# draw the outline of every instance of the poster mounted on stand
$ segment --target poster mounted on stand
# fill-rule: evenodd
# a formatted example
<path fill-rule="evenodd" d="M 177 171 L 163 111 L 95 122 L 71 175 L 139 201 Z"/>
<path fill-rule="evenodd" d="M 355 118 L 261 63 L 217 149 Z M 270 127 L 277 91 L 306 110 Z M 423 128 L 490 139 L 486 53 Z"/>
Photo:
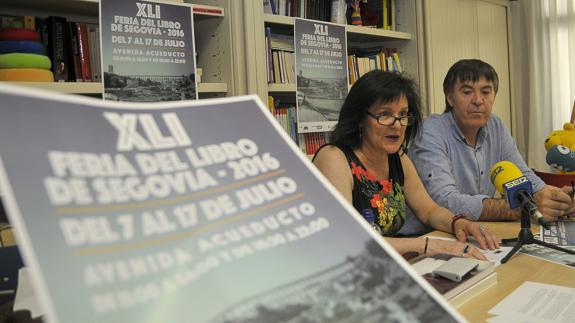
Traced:
<path fill-rule="evenodd" d="M 452 322 L 462 319 L 371 227 L 340 195 L 301 152 L 256 96 L 146 104 L 108 101 L 36 91 L 0 84 L 0 188 L 20 249 L 29 268 L 36 293 L 44 308 L 47 322 L 242 322 L 313 321 L 382 322 L 386 321 Z"/>
<path fill-rule="evenodd" d="M 296 18 L 294 25 L 295 63 L 297 90 L 297 98 L 298 132 L 300 133 L 332 131 L 336 125 L 341 107 L 348 92 L 347 52 L 347 42 L 345 26 L 323 22 Z"/>
<path fill-rule="evenodd" d="M 104 99 L 113 101 L 154 102 L 198 99 L 197 89 L 193 17 L 191 4 L 162 3 L 153 1 L 117 0 L 100 0 L 100 21 L 102 61 L 102 71 L 104 86 Z"/>

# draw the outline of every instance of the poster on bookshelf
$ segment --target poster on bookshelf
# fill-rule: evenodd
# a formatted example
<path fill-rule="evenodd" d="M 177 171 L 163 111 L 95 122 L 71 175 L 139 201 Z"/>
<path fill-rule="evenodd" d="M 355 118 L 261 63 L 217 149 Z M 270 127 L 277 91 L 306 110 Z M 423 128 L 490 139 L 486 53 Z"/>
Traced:
<path fill-rule="evenodd" d="M 296 18 L 294 23 L 295 63 L 296 72 L 298 129 L 299 133 L 332 131 L 337 122 L 340 110 L 348 91 L 347 53 L 346 55 L 347 42 L 345 26 L 329 23 Z"/>
<path fill-rule="evenodd" d="M 109 101 L 41 92 L 0 84 L 0 100 L 4 103 L 0 120 L 0 187 L 23 254 L 49 322 L 207 322 L 344 321 L 355 322 L 395 320 L 399 321 L 452 322 L 462 319 L 381 237 L 377 235 L 298 150 L 256 96 L 196 101 L 187 101 L 147 104 Z"/>
<path fill-rule="evenodd" d="M 104 99 L 115 101 L 148 102 L 172 101 L 198 99 L 197 89 L 193 17 L 191 5 L 146 1 L 124 0 L 100 0 L 100 19 L 102 46 L 102 71 L 104 82 Z"/>

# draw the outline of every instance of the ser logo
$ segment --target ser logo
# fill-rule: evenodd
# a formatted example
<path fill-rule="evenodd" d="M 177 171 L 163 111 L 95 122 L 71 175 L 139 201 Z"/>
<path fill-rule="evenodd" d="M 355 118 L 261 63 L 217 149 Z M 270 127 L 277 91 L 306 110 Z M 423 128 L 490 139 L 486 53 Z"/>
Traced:
<path fill-rule="evenodd" d="M 511 181 L 504 184 L 505 188 L 510 189 L 516 186 L 518 186 L 524 183 L 528 182 L 528 179 L 525 177 L 523 176 L 521 177 Z"/>
<path fill-rule="evenodd" d="M 492 183 L 493 183 L 496 176 L 500 174 L 503 170 L 503 166 L 497 166 L 492 172 L 490 176 L 492 178 L 490 178 Z"/>

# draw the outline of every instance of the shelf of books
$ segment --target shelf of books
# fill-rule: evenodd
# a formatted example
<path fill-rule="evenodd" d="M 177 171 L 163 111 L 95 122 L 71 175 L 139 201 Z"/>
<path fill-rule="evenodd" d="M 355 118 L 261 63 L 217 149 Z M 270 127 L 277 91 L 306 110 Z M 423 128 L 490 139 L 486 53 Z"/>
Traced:
<path fill-rule="evenodd" d="M 23 9 L 27 11 L 21 14 L 30 14 L 37 15 L 37 12 L 43 12 L 55 15 L 62 15 L 69 16 L 73 15 L 88 16 L 97 16 L 98 12 L 98 0 L 50 0 L 2 0 L 0 3 L 0 7 L 8 7 L 11 9 Z"/>
<path fill-rule="evenodd" d="M 253 7 L 254 33 L 256 38 L 253 54 L 256 58 L 256 78 L 267 80 L 265 85 L 258 85 L 258 92 L 262 98 L 268 97 L 267 101 L 269 107 L 284 128 L 307 155 L 313 155 L 317 149 L 328 140 L 330 132 L 298 133 L 296 94 L 298 90 L 296 82 L 299 77 L 295 71 L 296 53 L 294 43 L 294 31 L 295 17 L 322 22 L 328 22 L 344 27 L 347 40 L 347 66 L 349 87 L 364 74 L 374 69 L 402 72 L 406 72 L 416 80 L 418 76 L 418 69 L 416 8 L 417 4 L 416 0 L 380 0 L 358 1 L 306 0 L 260 0 Z M 361 9 L 362 25 L 351 25 L 352 10 Z M 263 68 L 259 62 L 265 60 L 266 64 Z M 356 9 L 350 3 L 356 3 Z"/>
<path fill-rule="evenodd" d="M 55 65 L 51 68 L 54 73 L 54 82 L 32 82 L 28 84 L 19 84 L 58 92 L 96 95 L 102 93 L 102 69 L 100 65 L 100 35 L 98 22 L 99 0 L 1 0 L 0 5 L 0 28 L 21 28 L 34 30 L 41 35 L 40 39 L 48 57 L 53 63 L 55 55 L 64 55 L 60 61 L 68 61 L 67 66 L 59 67 L 63 72 L 57 73 Z M 194 16 L 198 74 L 202 74 L 201 82 L 198 86 L 198 92 L 206 97 L 233 95 L 232 79 L 227 75 L 233 75 L 229 48 L 231 44 L 228 31 L 229 18 L 225 16 L 226 8 L 202 3 L 191 3 Z M 197 2 L 193 0 L 173 0 L 170 2 Z M 228 4 L 228 0 L 222 0 L 216 3 Z"/>
<path fill-rule="evenodd" d="M 62 14 L 71 14 L 80 15 L 97 16 L 98 12 L 99 0 L 2 0 L 0 5 L 14 9 L 25 8 L 30 11 L 44 11 Z M 224 8 L 220 7 L 200 4 L 192 4 L 194 14 L 198 16 L 199 20 L 205 17 L 224 17 Z M 166 2 L 173 2 L 177 3 L 188 2 L 183 0 L 163 0 Z"/>
<path fill-rule="evenodd" d="M 386 39 L 398 40 L 399 39 L 408 40 L 412 39 L 412 35 L 410 33 L 392 30 L 388 30 L 377 28 L 350 25 L 346 25 L 346 32 L 358 38 L 371 38 L 376 37 Z M 264 14 L 264 23 L 271 25 L 276 25 L 293 26 L 294 22 L 294 17 L 290 16 L 282 16 L 274 14 Z"/>

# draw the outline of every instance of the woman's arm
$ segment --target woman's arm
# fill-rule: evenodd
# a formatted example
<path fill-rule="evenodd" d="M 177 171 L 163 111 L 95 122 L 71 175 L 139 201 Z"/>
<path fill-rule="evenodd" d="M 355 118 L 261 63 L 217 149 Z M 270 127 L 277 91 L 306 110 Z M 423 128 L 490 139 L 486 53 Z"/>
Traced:
<path fill-rule="evenodd" d="M 478 223 L 464 219 L 459 220 L 454 223 L 454 228 L 452 228 L 453 213 L 435 203 L 427 193 L 417 173 L 413 164 L 408 157 L 404 155 L 401 159 L 405 177 L 404 187 L 406 202 L 421 222 L 437 230 L 454 234 L 459 241 L 466 241 L 469 235 L 473 235 L 483 249 L 487 248 L 491 249 L 498 248 L 499 244 L 494 235 L 486 229 L 482 227 Z"/>
<path fill-rule="evenodd" d="M 423 237 L 413 238 L 394 238 L 386 237 L 385 239 L 398 253 L 402 255 L 408 252 L 415 252 L 432 256 L 436 254 L 441 253 L 457 256 L 466 256 L 482 260 L 487 260 L 483 253 L 477 248 L 469 245 L 467 252 L 464 252 L 467 244 L 459 241 L 453 241 Z M 424 247 L 427 241 L 427 248 Z"/>
<path fill-rule="evenodd" d="M 348 202 L 352 203 L 353 178 L 346 158 L 343 152 L 339 148 L 329 145 L 322 148 L 317 154 L 313 162 L 314 164 L 332 184 L 344 197 Z"/>

